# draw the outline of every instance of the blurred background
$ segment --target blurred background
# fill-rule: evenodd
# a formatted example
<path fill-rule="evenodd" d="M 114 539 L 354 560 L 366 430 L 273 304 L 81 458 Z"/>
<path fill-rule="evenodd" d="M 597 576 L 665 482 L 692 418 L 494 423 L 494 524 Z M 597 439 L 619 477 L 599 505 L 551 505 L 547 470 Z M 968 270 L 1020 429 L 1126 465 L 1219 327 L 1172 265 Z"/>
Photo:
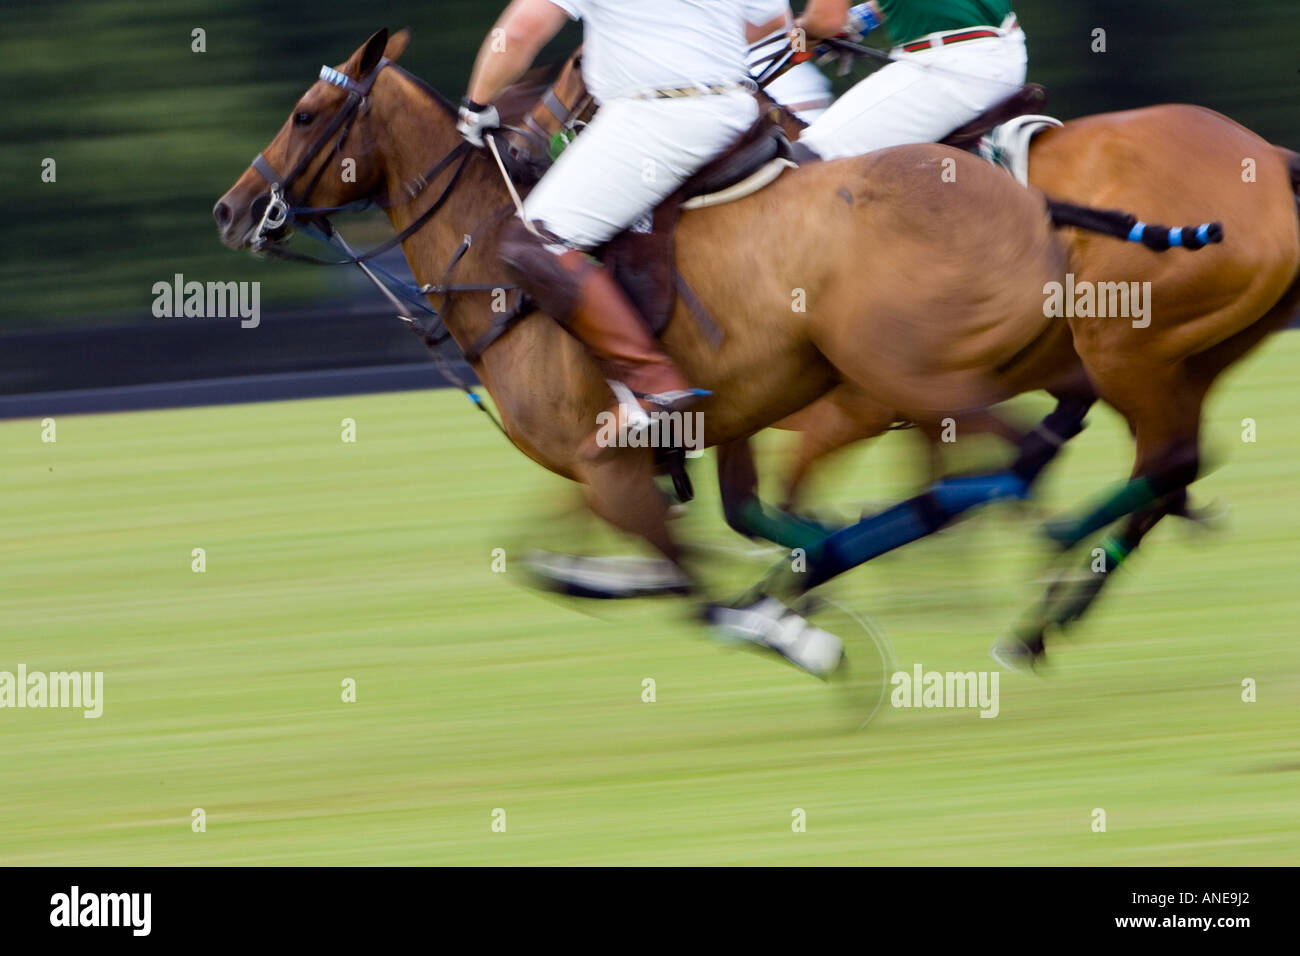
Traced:
<path fill-rule="evenodd" d="M 0 242 L 0 396 L 230 375 L 426 363 L 421 345 L 390 318 L 356 271 L 316 269 L 233 254 L 219 245 L 210 216 L 210 207 L 276 130 L 321 63 L 339 63 L 379 26 L 410 26 L 415 36 L 403 64 L 454 99 L 462 93 L 477 45 L 504 3 L 499 0 L 436 0 L 359 4 L 342 0 L 267 3 L 250 0 L 25 0 L 7 6 L 0 42 L 0 75 L 8 92 L 0 116 L 1 196 L 10 220 Z M 1276 142 L 1300 147 L 1300 6 L 1290 0 L 1241 0 L 1230 5 L 1203 0 L 1103 0 L 1086 4 L 1023 0 L 1015 5 L 1031 44 L 1030 79 L 1050 87 L 1049 111 L 1064 118 L 1164 101 L 1188 101 L 1218 109 Z M 154 319 L 151 286 L 177 273 L 202 281 L 260 280 L 265 327 L 257 338 L 237 334 L 229 320 Z M 350 238 L 369 242 L 385 236 L 386 224 L 374 219 L 351 225 Z M 578 41 L 575 26 L 547 52 L 558 59 Z M 41 182 L 41 162 L 48 157 L 57 161 L 57 183 Z M 206 31 L 206 53 L 191 52 L 193 29 Z M 1106 53 L 1092 53 L 1095 29 L 1106 30 Z M 425 365 L 416 375 L 426 385 L 434 372 Z"/>
<path fill-rule="evenodd" d="M 1196 484 L 1195 502 L 1235 504 L 1215 533 L 1164 521 L 1088 621 L 1053 646 L 1045 679 L 1006 675 L 999 720 L 960 709 L 885 710 L 861 732 L 867 710 L 852 684 L 829 688 L 781 663 L 712 642 L 687 607 L 648 600 L 579 610 L 522 586 L 527 547 L 608 553 L 625 542 L 573 520 L 569 485 L 525 459 L 453 391 L 355 394 L 431 385 L 437 376 L 421 345 L 352 273 L 256 259 L 221 247 L 209 210 L 276 130 L 322 63 L 338 64 L 379 26 L 413 28 L 404 66 L 459 98 L 478 43 L 505 0 L 388 2 L 208 0 L 28 0 L 5 4 L 0 35 L 2 199 L 9 226 L 0 235 L 0 417 L 0 555 L 0 670 L 105 672 L 104 719 L 56 709 L 4 712 L 0 864 L 784 864 L 1295 865 L 1300 858 L 1296 776 L 1300 773 L 1300 589 L 1295 588 L 1298 335 L 1280 336 L 1237 367 L 1205 416 L 1206 446 L 1225 466 Z M 1293 0 L 1019 0 L 1035 80 L 1050 87 L 1049 111 L 1064 118 L 1164 101 L 1204 103 L 1290 148 L 1300 148 L 1300 5 Z M 872 624 L 826 623 L 849 642 L 856 675 L 872 676 L 877 626 L 902 670 L 986 671 L 988 645 L 1040 599 L 1050 560 L 1037 541 L 1042 516 L 1085 502 L 1131 467 L 1132 443 L 1123 421 L 1101 407 L 1031 505 L 995 509 L 846 576 L 830 593 Z M 914 492 L 919 458 L 913 434 L 900 431 L 833 460 L 812 491 L 820 513 L 843 518 Z M 714 555 L 709 584 L 731 598 L 776 560 L 725 527 L 707 461 L 697 464 L 699 499 L 681 520 L 684 539 Z M 153 285 L 178 273 L 197 281 L 261 281 L 263 318 L 255 331 L 232 319 L 153 319 Z M 788 462 L 792 435 L 760 435 L 760 473 L 774 477 Z M 369 247 L 389 231 L 370 215 L 344 228 L 352 243 Z M 242 405 L 91 415 L 71 412 L 247 401 Z M 1016 410 L 1035 420 L 1048 410 L 1044 395 L 1019 398 Z M 509 809 L 509 836 L 490 831 L 493 808 Z M 791 833 L 792 807 L 808 811 L 808 832 Z M 1093 807 L 1111 814 L 1108 834 L 1093 832 Z M 57 160 L 57 183 L 40 182 L 45 157 Z M 194 809 L 208 813 L 208 833 L 191 831 Z M 356 703 L 339 699 L 342 680 L 356 680 Z M 206 53 L 190 52 L 195 28 L 206 30 Z M 1106 30 L 1106 54 L 1091 52 L 1095 29 Z M 1245 419 L 1258 423 L 1258 442 L 1242 441 Z M 550 51 L 557 58 L 578 40 L 573 31 Z"/>

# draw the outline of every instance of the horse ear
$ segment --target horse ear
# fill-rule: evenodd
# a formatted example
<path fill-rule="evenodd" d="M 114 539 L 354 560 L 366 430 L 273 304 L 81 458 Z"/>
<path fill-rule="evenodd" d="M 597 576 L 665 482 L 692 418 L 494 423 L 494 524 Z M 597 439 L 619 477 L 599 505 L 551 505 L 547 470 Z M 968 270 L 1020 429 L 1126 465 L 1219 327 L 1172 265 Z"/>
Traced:
<path fill-rule="evenodd" d="M 389 40 L 388 28 L 383 28 L 370 37 L 360 52 L 353 75 L 355 79 L 361 79 L 371 72 L 383 56 Z"/>
<path fill-rule="evenodd" d="M 389 61 L 396 62 L 408 46 L 411 38 L 411 31 L 407 28 L 401 28 L 389 38 L 383 54 Z"/>

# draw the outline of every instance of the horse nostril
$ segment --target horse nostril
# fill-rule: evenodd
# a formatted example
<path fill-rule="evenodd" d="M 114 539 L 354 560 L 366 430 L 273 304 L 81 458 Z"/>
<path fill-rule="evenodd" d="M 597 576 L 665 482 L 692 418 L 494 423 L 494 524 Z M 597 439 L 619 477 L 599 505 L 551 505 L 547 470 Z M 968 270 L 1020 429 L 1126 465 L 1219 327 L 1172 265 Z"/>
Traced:
<path fill-rule="evenodd" d="M 232 212 L 229 206 L 224 202 L 219 201 L 214 207 L 213 211 L 213 215 L 218 225 L 223 228 L 227 226 L 230 222 L 232 217 Z"/>

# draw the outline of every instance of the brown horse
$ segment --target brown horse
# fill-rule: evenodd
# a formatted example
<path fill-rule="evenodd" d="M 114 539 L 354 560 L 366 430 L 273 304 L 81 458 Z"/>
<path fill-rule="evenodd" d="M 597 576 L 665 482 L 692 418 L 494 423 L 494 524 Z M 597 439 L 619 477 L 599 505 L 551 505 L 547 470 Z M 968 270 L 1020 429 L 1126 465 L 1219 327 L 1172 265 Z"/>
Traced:
<path fill-rule="evenodd" d="M 1170 105 L 1076 120 L 1041 134 L 1032 142 L 1030 182 L 1051 196 L 1092 207 L 1139 208 L 1154 218 L 1200 211 L 1221 218 L 1232 241 L 1198 257 L 1163 255 L 1073 229 L 1069 233 L 1074 288 L 1150 288 L 1149 321 L 1130 322 L 1121 317 L 1074 316 L 1043 335 L 1002 384 L 1017 390 L 1045 389 L 1086 409 L 1097 394 L 1123 414 L 1137 439 L 1132 483 L 1079 519 L 1055 524 L 1048 531 L 1064 550 L 1125 514 L 1133 514 L 1121 532 L 1105 543 L 1111 571 L 1167 513 L 1187 514 L 1186 488 L 1199 471 L 1200 411 L 1207 392 L 1220 373 L 1293 315 L 1300 304 L 1300 249 L 1295 205 L 1300 198 L 1300 155 L 1275 147 L 1218 113 L 1192 106 Z M 812 406 L 776 424 L 803 432 L 784 497 L 790 510 L 815 463 L 848 444 L 880 434 L 908 416 L 853 382 L 844 382 Z M 774 516 L 757 501 L 757 477 L 746 441 L 719 448 L 719 471 L 727 520 L 738 530 L 797 547 L 817 542 L 823 530 Z M 1080 616 L 1109 576 L 1088 574 L 1077 588 L 1055 588 L 1021 635 L 1032 656 L 1041 653 L 1044 629 Z M 557 78 L 551 102 L 572 109 L 539 116 L 543 124 L 581 117 L 583 87 L 579 60 L 571 59 Z M 994 432 L 1012 440 L 1021 437 L 1000 416 L 977 409 L 961 420 L 962 433 Z M 803 123 L 771 104 L 790 138 L 797 139 Z M 918 422 L 933 445 L 934 422 Z"/>
<path fill-rule="evenodd" d="M 875 399 L 925 422 L 1005 399 L 1021 359 L 1056 323 L 1044 315 L 1042 288 L 1065 273 L 1066 256 L 1044 212 L 1044 199 L 973 156 L 935 145 L 920 145 L 790 171 L 765 189 L 739 201 L 683 214 L 676 240 L 678 269 L 724 332 L 721 346 L 713 347 L 680 302 L 663 342 L 690 378 L 715 395 L 701 404 L 706 444 L 738 441 L 807 405 L 842 381 L 853 381 Z M 496 402 L 506 433 L 521 451 L 546 468 L 582 483 L 590 507 L 614 526 L 644 539 L 685 573 L 682 550 L 667 528 L 668 503 L 655 486 L 652 450 L 628 448 L 597 462 L 582 461 L 576 451 L 608 403 L 607 384 L 595 361 L 554 320 L 534 313 L 481 353 L 473 347 L 499 319 L 483 289 L 504 284 L 496 250 L 499 232 L 512 210 L 507 188 L 491 157 L 460 142 L 453 105 L 394 64 L 409 36 L 381 31 L 301 96 L 280 132 L 213 208 L 223 243 L 242 250 L 263 234 L 274 182 L 288 204 L 321 209 L 380 195 L 415 275 L 422 283 L 464 283 L 476 290 L 451 295 L 441 319 Z M 345 158 L 354 160 L 355 176 L 342 176 Z"/>
<path fill-rule="evenodd" d="M 1225 330 L 1230 339 L 1248 325 L 1252 332 L 1236 346 L 1243 352 L 1294 314 L 1296 296 L 1277 297 L 1277 275 L 1295 274 L 1293 217 L 1288 207 L 1294 189 L 1300 188 L 1300 166 L 1292 152 L 1271 146 L 1225 118 L 1194 107 L 1167 106 L 1073 121 L 1034 140 L 1030 170 L 1032 184 L 1054 195 L 1070 194 L 1079 201 L 1137 202 L 1145 190 L 1153 206 L 1161 200 L 1149 182 L 1134 183 L 1128 170 L 1137 169 L 1148 175 L 1166 204 L 1185 202 L 1188 195 L 1203 195 L 1191 182 L 1214 168 L 1221 197 L 1214 209 L 1239 208 L 1242 221 L 1261 223 L 1250 238 L 1255 251 L 1262 255 L 1256 271 L 1226 262 L 1219 274 L 1132 247 L 1118 251 L 1109 243 L 1106 260 L 1093 261 L 1100 246 L 1084 233 L 1074 234 L 1075 258 L 1090 274 L 1122 274 L 1153 282 L 1153 292 L 1181 307 L 1170 316 L 1200 323 L 1202 333 L 1170 343 L 1173 361 L 1182 361 L 1218 345 Z M 785 486 L 785 502 L 794 505 L 813 466 L 822 458 L 851 443 L 880 434 L 899 419 L 896 410 L 881 407 L 850 386 L 843 386 L 781 424 L 804 433 Z M 1164 351 L 1139 349 L 1109 377 L 1104 396 L 1114 395 L 1127 405 L 1134 402 L 1117 378 L 1136 366 L 1145 370 L 1172 357 Z M 1124 334 L 1117 328 L 1105 337 L 1103 320 L 1077 319 L 1074 324 L 1085 330 L 1093 352 L 1124 339 L 1138 346 L 1149 344 L 1139 332 Z M 1134 161 L 1147 139 L 1143 131 L 1148 123 L 1178 130 L 1177 139 L 1161 141 L 1161 155 Z M 1250 153 L 1263 156 L 1270 173 L 1269 180 L 1241 181 L 1244 169 L 1236 163 L 1256 162 Z M 1044 387 L 1054 373 L 1068 373 L 1071 354 L 1059 353 L 1045 363 L 1038 385 Z M 1180 148 L 1193 140 L 1217 154 L 1189 169 Z M 1199 360 L 1193 378 L 1212 378 L 1224 367 L 1208 357 Z M 1226 142 L 1210 133 L 1214 125 L 1232 133 Z M 1218 351 L 1219 363 L 1232 356 L 1231 349 Z M 1084 154 L 1100 159 L 1093 164 L 1081 159 Z M 1125 259 L 1122 269 L 1113 263 L 1115 257 Z M 1286 188 L 1288 175 L 1296 185 Z"/>
<path fill-rule="evenodd" d="M 1051 523 L 1047 534 L 1065 551 L 1120 518 L 1131 515 L 1121 530 L 1103 542 L 1109 572 L 1119 565 L 1166 514 L 1187 514 L 1187 487 L 1199 472 L 1201 411 L 1206 395 L 1220 374 L 1276 329 L 1283 327 L 1300 309 L 1300 231 L 1296 212 L 1300 195 L 1300 155 L 1272 145 L 1222 115 L 1194 106 L 1166 105 L 1075 120 L 1037 136 L 1031 149 L 1030 182 L 1050 195 L 1086 205 L 1140 208 L 1151 216 L 1210 209 L 1224 223 L 1229 241 L 1194 257 L 1157 254 L 1138 246 L 1100 241 L 1093 235 L 1071 230 L 1068 236 L 1076 288 L 1103 283 L 1150 283 L 1150 324 L 1094 316 L 1069 318 L 1072 339 L 1021 365 L 1025 389 L 1092 391 L 1123 414 L 1137 442 L 1131 483 L 1077 519 Z M 783 499 L 791 507 L 816 462 L 851 443 L 879 435 L 904 416 L 848 383 L 780 425 L 803 431 Z M 1011 652 L 1038 658 L 1048 628 L 1065 625 L 1083 615 L 1110 576 L 1088 573 L 1061 580 L 1021 626 Z M 744 483 L 731 489 L 742 498 L 750 490 Z M 1080 363 L 1086 368 L 1087 380 L 1078 379 Z"/>

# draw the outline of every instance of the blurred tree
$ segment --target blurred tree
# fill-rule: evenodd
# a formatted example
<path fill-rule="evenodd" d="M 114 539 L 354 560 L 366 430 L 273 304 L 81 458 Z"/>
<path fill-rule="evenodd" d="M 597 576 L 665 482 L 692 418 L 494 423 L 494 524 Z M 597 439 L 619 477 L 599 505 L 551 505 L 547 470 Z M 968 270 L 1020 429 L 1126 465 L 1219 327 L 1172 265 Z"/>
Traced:
<path fill-rule="evenodd" d="M 505 0 L 430 0 L 379 4 L 364 12 L 353 0 L 258 2 L 246 0 L 24 0 L 6 7 L 0 43 L 0 77 L 7 92 L 0 137 L 1 195 L 9 225 L 0 238 L 0 322 L 5 326 L 149 318 L 152 284 L 180 271 L 193 279 L 263 280 L 264 302 L 336 298 L 339 278 L 328 271 L 269 264 L 229 253 L 217 243 L 210 206 L 279 127 L 297 95 L 311 82 L 321 62 L 338 63 L 379 26 L 411 26 L 415 37 L 403 64 L 455 99 L 461 94 L 479 41 Z M 1023 0 L 1016 7 L 1030 39 L 1031 77 L 1050 86 L 1052 112 L 1063 117 L 1170 100 L 1196 102 L 1222 111 L 1276 141 L 1300 148 L 1300 6 L 1292 0 L 1240 0 L 1229 7 L 1206 0 L 1096 0 L 1087 4 Z M 57 162 L 57 182 L 41 182 L 41 162 L 48 157 Z M 194 29 L 206 30 L 206 53 L 191 52 Z M 1093 52 L 1094 30 L 1105 30 L 1106 53 Z M 555 49 L 576 43 L 574 30 Z"/>

